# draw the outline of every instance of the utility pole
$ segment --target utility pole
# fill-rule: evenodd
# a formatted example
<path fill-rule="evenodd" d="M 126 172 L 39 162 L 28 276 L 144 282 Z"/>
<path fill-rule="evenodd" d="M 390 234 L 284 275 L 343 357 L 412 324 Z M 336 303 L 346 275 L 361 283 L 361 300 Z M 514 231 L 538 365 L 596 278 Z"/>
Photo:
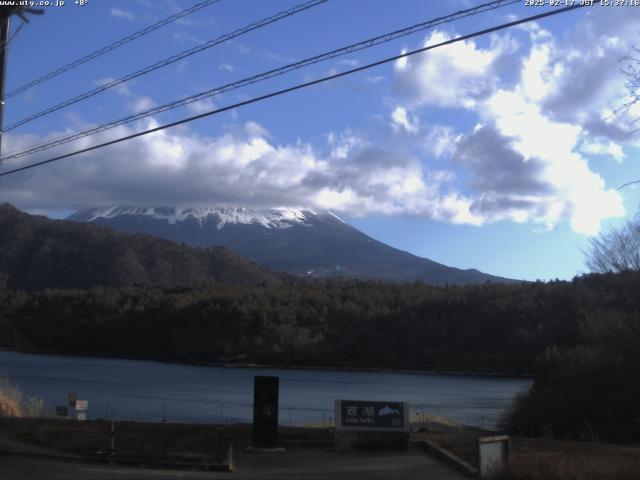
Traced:
<path fill-rule="evenodd" d="M 38 14 L 43 14 L 45 10 L 39 9 L 35 9 L 17 6 L 0 6 L 0 157 L 2 153 L 3 134 L 2 131 L 4 128 L 3 124 L 4 112 L 4 104 L 5 82 L 6 70 L 9 42 L 10 19 L 13 14 L 18 15 L 23 21 L 29 23 L 25 13 Z"/>
<path fill-rule="evenodd" d="M 13 13 L 13 7 L 2 6 L 0 10 L 0 157 L 2 152 L 2 140 L 3 134 L 1 133 L 4 127 L 3 125 L 4 111 L 5 76 L 8 48 L 10 24 L 10 18 Z"/>

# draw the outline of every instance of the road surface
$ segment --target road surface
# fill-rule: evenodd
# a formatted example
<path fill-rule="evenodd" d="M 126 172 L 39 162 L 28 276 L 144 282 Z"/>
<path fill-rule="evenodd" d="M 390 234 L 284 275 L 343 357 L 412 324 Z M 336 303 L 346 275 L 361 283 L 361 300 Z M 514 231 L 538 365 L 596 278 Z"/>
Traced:
<path fill-rule="evenodd" d="M 218 473 L 162 470 L 154 469 L 137 469 L 125 467 L 67 462 L 7 454 L 0 455 L 0 480 L 113 480 L 117 479 L 138 480 L 161 479 L 237 479 L 242 480 L 309 479 L 320 480 L 327 479 L 338 480 L 383 479 L 387 480 L 402 479 L 458 480 L 466 478 L 449 467 L 428 456 L 424 452 L 416 450 L 409 454 L 379 453 L 336 453 L 325 449 L 302 448 L 289 450 L 285 453 L 238 453 L 234 459 L 236 471 L 232 473 Z"/>

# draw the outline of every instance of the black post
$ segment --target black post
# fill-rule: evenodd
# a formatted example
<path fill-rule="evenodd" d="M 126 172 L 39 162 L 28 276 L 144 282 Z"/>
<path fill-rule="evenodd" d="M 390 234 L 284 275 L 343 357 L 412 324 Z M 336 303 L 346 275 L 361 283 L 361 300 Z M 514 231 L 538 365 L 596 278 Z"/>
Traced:
<path fill-rule="evenodd" d="M 267 376 L 256 376 L 254 379 L 254 399 L 253 422 L 253 446 L 261 448 L 273 448 L 277 447 L 278 439 L 278 410 L 279 388 L 279 377 Z"/>

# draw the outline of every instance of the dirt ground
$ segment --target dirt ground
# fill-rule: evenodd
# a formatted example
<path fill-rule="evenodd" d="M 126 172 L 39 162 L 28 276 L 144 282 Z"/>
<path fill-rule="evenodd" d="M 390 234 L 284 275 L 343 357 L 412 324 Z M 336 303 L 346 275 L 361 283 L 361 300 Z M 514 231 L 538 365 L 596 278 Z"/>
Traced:
<path fill-rule="evenodd" d="M 120 458 L 180 462 L 213 463 L 226 463 L 228 449 L 232 442 L 235 449 L 251 445 L 251 425 L 213 425 L 169 423 L 114 422 L 116 456 Z M 110 445 L 110 422 L 100 420 L 81 422 L 61 419 L 0 417 L 0 433 L 17 440 L 59 452 L 94 457 L 108 454 Z M 289 442 L 312 445 L 321 442 L 329 441 L 333 438 L 328 429 L 281 427 L 279 435 L 283 443 Z"/>
<path fill-rule="evenodd" d="M 117 457 L 123 459 L 189 463 L 227 464 L 229 447 L 232 443 L 236 452 L 251 444 L 251 424 L 215 425 L 163 423 L 115 422 L 115 448 Z M 511 437 L 510 462 L 514 471 L 526 472 L 506 478 L 538 479 L 529 472 L 548 472 L 539 478 L 548 479 L 551 471 L 561 471 L 563 480 L 594 478 L 628 478 L 624 476 L 609 476 L 604 473 L 616 470 L 631 473 L 633 479 L 640 478 L 640 446 L 613 445 L 596 442 L 577 442 Z M 80 422 L 61 419 L 0 417 L 0 434 L 26 443 L 65 453 L 96 457 L 105 455 L 109 448 L 109 422 L 101 420 Z M 449 432 L 418 432 L 411 434 L 414 440 L 429 439 L 472 465 L 477 466 L 477 438 L 488 433 L 456 429 Z M 330 446 L 333 439 L 333 431 L 327 428 L 280 427 L 279 434 L 280 443 L 285 447 Z M 591 472 L 601 472 L 595 477 L 588 476 Z"/>

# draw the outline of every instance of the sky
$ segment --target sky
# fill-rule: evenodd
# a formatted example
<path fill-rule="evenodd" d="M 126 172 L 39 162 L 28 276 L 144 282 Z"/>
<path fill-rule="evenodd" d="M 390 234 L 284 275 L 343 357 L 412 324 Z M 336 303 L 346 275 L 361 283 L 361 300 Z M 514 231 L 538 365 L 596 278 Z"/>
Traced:
<path fill-rule="evenodd" d="M 431 50 L 306 89 L 231 110 L 169 129 L 0 179 L 0 200 L 29 212 L 60 218 L 79 209 L 105 205 L 159 206 L 232 205 L 250 208 L 293 207 L 332 211 L 367 234 L 394 247 L 458 268 L 475 268 L 496 275 L 529 280 L 569 279 L 586 271 L 583 252 L 590 237 L 633 217 L 639 209 L 640 191 L 633 186 L 618 190 L 623 183 L 640 178 L 639 137 L 632 134 L 640 107 L 614 116 L 615 110 L 630 99 L 624 70 L 633 64 L 634 46 L 640 45 L 640 7 L 591 6 Z M 328 51 L 483 3 L 479 0 L 329 0 L 8 131 L 3 138 L 3 154 L 73 133 Z M 286 0 L 222 0 L 5 101 L 5 127 L 26 117 L 171 56 L 303 3 Z M 32 16 L 10 42 L 6 81 L 6 92 L 194 4 L 196 0 L 89 0 L 81 7 L 68 0 L 64 6 L 47 7 L 43 16 Z M 1 172 L 305 82 L 554 8 L 525 6 L 525 1 L 453 22 L 212 97 L 31 156 L 4 161 Z M 21 22 L 13 18 L 12 32 Z"/>

